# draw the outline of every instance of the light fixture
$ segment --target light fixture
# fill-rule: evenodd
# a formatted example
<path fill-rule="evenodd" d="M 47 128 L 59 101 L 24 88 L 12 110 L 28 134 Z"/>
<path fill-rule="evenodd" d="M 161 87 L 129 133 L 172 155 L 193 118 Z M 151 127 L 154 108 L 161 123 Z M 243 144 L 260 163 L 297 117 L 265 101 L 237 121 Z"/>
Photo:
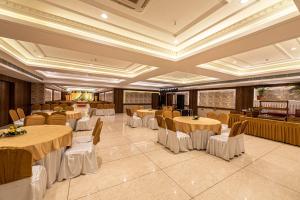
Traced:
<path fill-rule="evenodd" d="M 294 47 L 293 47 L 289 50 L 294 51 L 298 48 Z"/>
<path fill-rule="evenodd" d="M 108 17 L 109 16 L 105 13 L 102 13 L 101 16 L 103 19 L 107 19 Z"/>
<path fill-rule="evenodd" d="M 178 40 L 176 38 L 174 41 L 174 44 L 178 44 Z"/>
<path fill-rule="evenodd" d="M 243 4 L 247 3 L 249 1 L 247 0 L 240 0 L 240 3 Z"/>

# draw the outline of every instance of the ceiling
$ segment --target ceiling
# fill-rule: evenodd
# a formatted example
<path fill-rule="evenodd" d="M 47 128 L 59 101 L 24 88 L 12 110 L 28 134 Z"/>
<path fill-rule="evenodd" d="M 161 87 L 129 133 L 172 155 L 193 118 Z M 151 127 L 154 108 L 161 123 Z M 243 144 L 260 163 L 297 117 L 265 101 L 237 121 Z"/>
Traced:
<path fill-rule="evenodd" d="M 240 79 L 252 77 L 300 72 L 300 31 L 295 28 L 300 26 L 300 17 L 298 9 L 299 0 L 250 0 L 243 3 L 239 0 L 213 0 L 207 1 L 191 0 L 187 3 L 181 0 L 76 0 L 69 1 L 48 0 L 0 0 L 0 56 L 18 64 L 22 69 L 41 77 L 43 82 L 63 86 L 74 86 L 111 88 L 115 87 L 156 89 L 164 87 L 185 86 Z"/>

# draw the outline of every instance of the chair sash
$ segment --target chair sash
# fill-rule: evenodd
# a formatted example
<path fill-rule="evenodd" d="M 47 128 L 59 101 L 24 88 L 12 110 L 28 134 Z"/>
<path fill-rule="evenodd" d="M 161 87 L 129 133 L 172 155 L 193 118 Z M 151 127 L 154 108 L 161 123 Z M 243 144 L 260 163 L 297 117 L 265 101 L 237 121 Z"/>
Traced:
<path fill-rule="evenodd" d="M 241 127 L 241 122 L 235 122 L 232 127 L 229 134 L 229 137 L 233 137 L 237 135 L 238 135 L 240 127 Z"/>

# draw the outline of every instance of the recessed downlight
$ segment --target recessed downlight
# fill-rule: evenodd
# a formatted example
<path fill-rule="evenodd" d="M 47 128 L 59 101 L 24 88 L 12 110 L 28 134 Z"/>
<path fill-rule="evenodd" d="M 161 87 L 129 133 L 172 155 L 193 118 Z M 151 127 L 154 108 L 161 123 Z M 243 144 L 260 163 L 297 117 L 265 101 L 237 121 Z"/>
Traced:
<path fill-rule="evenodd" d="M 240 3 L 243 4 L 247 3 L 249 0 L 240 0 Z"/>
<path fill-rule="evenodd" d="M 108 15 L 106 13 L 102 13 L 101 16 L 101 18 L 106 19 L 108 18 Z"/>
<path fill-rule="evenodd" d="M 293 47 L 289 50 L 294 51 L 298 48 L 294 47 Z"/>

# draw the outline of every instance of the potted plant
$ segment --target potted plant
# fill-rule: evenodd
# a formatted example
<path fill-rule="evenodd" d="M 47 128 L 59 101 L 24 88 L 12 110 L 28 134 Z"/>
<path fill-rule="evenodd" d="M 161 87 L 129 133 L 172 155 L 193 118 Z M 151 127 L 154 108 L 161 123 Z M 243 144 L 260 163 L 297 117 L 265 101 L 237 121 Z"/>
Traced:
<path fill-rule="evenodd" d="M 266 90 L 266 88 L 264 87 L 259 88 L 257 89 L 258 97 L 257 95 L 257 100 L 261 100 Z"/>
<path fill-rule="evenodd" d="M 299 95 L 300 93 L 300 83 L 298 84 L 293 85 L 293 87 L 288 91 L 291 93 Z"/>

